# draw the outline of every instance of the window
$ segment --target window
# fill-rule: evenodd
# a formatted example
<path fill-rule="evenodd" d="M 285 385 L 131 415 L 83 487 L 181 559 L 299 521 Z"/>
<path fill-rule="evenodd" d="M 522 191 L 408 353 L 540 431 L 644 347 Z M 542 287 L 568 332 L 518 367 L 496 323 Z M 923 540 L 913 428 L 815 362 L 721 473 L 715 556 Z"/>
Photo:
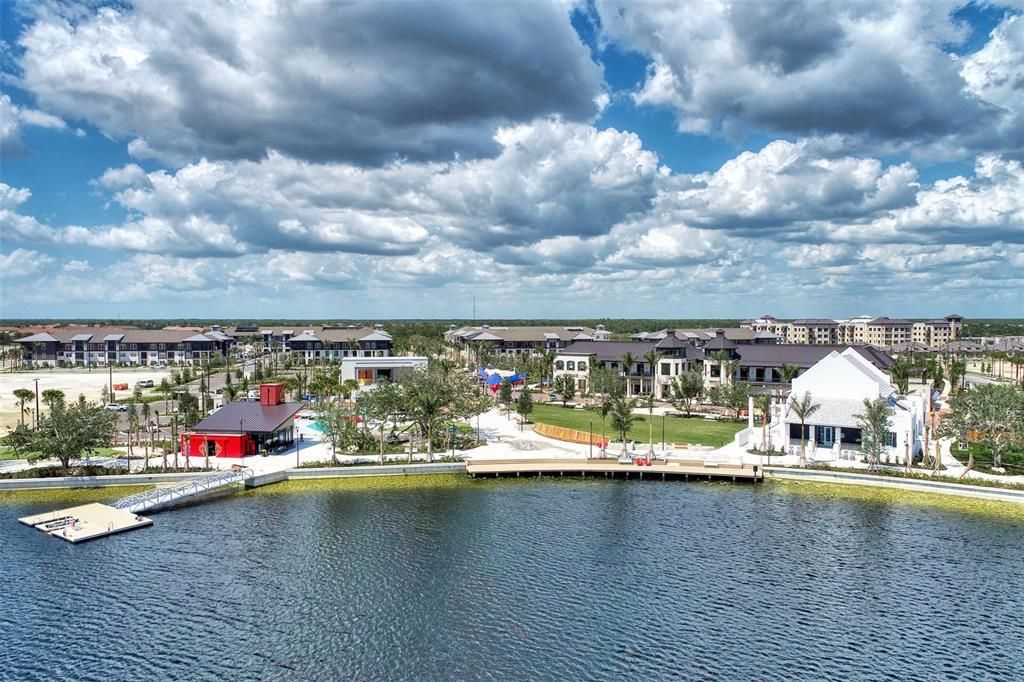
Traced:
<path fill-rule="evenodd" d="M 587 369 L 587 363 L 583 361 L 579 361 L 577 365 L 577 369 L 580 371 L 586 371 Z"/>
<path fill-rule="evenodd" d="M 897 445 L 897 436 L 895 432 L 889 432 L 887 435 L 887 443 L 888 447 L 895 448 Z"/>
<path fill-rule="evenodd" d="M 661 363 L 661 367 L 660 372 L 663 376 L 667 376 L 671 375 L 671 363 Z"/>
<path fill-rule="evenodd" d="M 559 360 L 555 362 L 555 369 L 558 370 L 564 370 L 565 366 L 563 361 Z"/>
<path fill-rule="evenodd" d="M 567 361 L 566 364 L 566 369 L 570 371 L 575 371 L 575 361 Z"/>

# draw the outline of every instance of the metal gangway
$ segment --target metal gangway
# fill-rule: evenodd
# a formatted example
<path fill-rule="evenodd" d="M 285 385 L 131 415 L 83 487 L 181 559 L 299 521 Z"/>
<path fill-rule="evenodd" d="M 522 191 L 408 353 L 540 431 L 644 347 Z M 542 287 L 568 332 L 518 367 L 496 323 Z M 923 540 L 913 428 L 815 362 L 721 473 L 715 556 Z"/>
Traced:
<path fill-rule="evenodd" d="M 169 487 L 156 488 L 124 497 L 110 506 L 134 513 L 150 511 L 199 495 L 239 483 L 252 478 L 254 474 L 250 468 L 233 467 L 233 469 L 188 480 Z"/>

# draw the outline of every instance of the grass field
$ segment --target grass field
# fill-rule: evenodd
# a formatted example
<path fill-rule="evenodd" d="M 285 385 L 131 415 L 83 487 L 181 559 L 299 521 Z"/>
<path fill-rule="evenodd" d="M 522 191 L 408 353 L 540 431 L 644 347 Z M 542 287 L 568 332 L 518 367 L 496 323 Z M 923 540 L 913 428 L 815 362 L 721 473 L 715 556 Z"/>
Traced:
<path fill-rule="evenodd" d="M 19 454 L 15 454 L 14 450 L 8 446 L 4 446 L 0 445 L 0 460 L 4 460 L 23 459 L 27 457 L 29 453 L 23 452 Z M 124 456 L 123 452 L 109 448 L 97 448 L 95 452 L 90 456 Z"/>
<path fill-rule="evenodd" d="M 1007 475 L 1017 475 L 1024 474 L 1024 450 L 1011 450 L 1003 454 L 1002 463 Z M 976 469 L 983 472 L 993 473 L 991 469 L 993 462 L 992 451 L 980 443 L 972 443 L 970 446 L 974 453 Z M 951 452 L 960 462 L 966 464 L 968 460 L 968 453 L 954 445 Z"/>
<path fill-rule="evenodd" d="M 708 445 L 719 447 L 731 441 L 736 433 L 746 427 L 745 422 L 713 421 L 700 418 L 665 417 L 665 442 Z M 591 409 L 581 410 L 560 407 L 556 405 L 536 404 L 529 418 L 532 422 L 570 428 L 585 432 L 589 429 L 592 420 L 595 433 L 601 433 L 601 415 Z M 629 439 L 644 442 L 648 441 L 648 425 L 646 413 L 641 417 L 638 413 L 638 418 L 628 434 Z M 662 437 L 662 416 L 654 415 L 654 441 L 660 444 Z M 605 432 L 609 440 L 617 438 L 610 427 L 610 420 L 606 420 Z"/>

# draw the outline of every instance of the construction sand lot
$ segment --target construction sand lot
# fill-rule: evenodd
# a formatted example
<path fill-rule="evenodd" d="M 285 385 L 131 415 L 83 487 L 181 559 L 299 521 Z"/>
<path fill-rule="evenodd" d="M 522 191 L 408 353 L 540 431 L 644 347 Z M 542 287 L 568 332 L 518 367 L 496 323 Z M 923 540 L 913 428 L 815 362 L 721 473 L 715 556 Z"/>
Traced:
<path fill-rule="evenodd" d="M 54 388 L 63 391 L 67 400 L 76 400 L 81 393 L 87 400 L 97 401 L 101 400 L 102 387 L 107 386 L 110 376 L 106 368 L 99 367 L 91 371 L 83 369 L 42 369 L 32 372 L 0 373 L 0 435 L 7 434 L 7 428 L 15 425 L 19 419 L 19 404 L 12 394 L 16 389 L 23 388 L 35 391 L 34 379 L 38 379 L 39 392 Z M 171 370 L 156 370 L 145 368 L 135 369 L 114 369 L 113 374 L 113 384 L 125 383 L 129 385 L 129 390 L 118 392 L 116 398 L 127 397 L 133 389 L 137 381 L 151 379 L 157 386 L 164 377 L 170 378 Z M 34 399 L 31 405 L 26 404 L 26 408 L 35 408 Z M 146 389 L 145 393 L 150 393 L 154 389 Z M 26 421 L 31 416 L 26 413 Z"/>

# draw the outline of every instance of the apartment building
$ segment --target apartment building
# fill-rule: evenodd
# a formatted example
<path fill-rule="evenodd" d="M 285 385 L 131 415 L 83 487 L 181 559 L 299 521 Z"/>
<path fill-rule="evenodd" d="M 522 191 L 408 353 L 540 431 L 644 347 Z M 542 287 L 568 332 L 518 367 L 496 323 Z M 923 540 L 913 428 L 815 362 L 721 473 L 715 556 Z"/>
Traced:
<path fill-rule="evenodd" d="M 384 329 L 382 325 L 377 324 L 372 327 L 338 326 L 325 326 L 294 330 L 281 330 L 294 332 L 280 342 L 282 350 L 290 353 L 293 358 L 306 363 L 312 363 L 324 360 L 340 360 L 344 358 L 382 358 L 391 356 L 392 338 Z"/>
<path fill-rule="evenodd" d="M 655 340 L 620 342 L 602 341 L 577 341 L 557 353 L 554 365 L 554 378 L 564 375 L 573 376 L 579 393 L 586 393 L 591 390 L 590 373 L 593 369 L 602 368 L 616 372 L 625 379 L 627 396 L 653 394 L 660 400 L 668 400 L 671 396 L 670 386 L 672 379 L 688 371 L 700 370 L 703 360 L 703 352 L 689 341 L 678 338 L 675 334 L 670 334 L 661 339 Z M 654 350 L 659 356 L 657 364 L 652 365 L 645 356 Z M 633 362 L 627 366 L 626 358 L 631 356 Z"/>
<path fill-rule="evenodd" d="M 14 341 L 23 348 L 23 362 L 39 366 L 54 366 L 62 364 L 85 366 L 116 364 L 150 365 L 160 363 L 195 364 L 219 354 L 226 357 L 233 343 L 233 339 L 216 328 L 200 333 L 192 329 L 170 328 L 157 330 L 117 327 L 90 327 L 70 326 L 61 328 L 49 328 Z"/>
<path fill-rule="evenodd" d="M 963 330 L 963 317 L 952 314 L 944 318 L 921 321 L 880 317 L 862 316 L 844 320 L 821 318 L 799 319 L 784 323 L 769 315 L 765 315 L 755 320 L 743 320 L 741 328 L 761 332 L 769 332 L 776 335 L 780 344 L 816 344 L 829 345 L 844 344 L 873 345 L 890 350 L 907 347 L 912 343 L 921 344 L 931 350 L 939 350 L 947 343 L 961 338 Z"/>
<path fill-rule="evenodd" d="M 445 335 L 445 341 L 457 345 L 464 353 L 475 347 L 487 346 L 495 353 L 501 355 L 527 355 L 548 350 L 560 350 L 577 341 L 607 341 L 611 335 L 601 324 L 594 328 L 579 326 L 493 326 L 489 325 L 457 327 L 451 325 Z"/>

